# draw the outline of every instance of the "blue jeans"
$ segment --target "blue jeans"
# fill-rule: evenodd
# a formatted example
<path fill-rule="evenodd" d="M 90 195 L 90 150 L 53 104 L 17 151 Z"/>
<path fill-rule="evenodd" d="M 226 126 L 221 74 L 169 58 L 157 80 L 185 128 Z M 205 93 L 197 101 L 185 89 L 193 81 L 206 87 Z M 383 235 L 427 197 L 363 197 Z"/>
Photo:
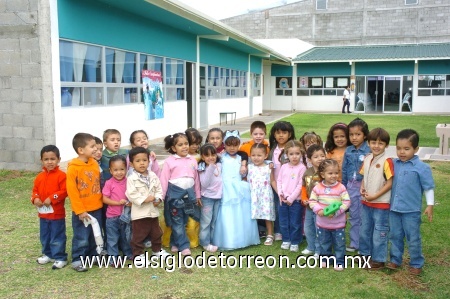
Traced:
<path fill-rule="evenodd" d="M 282 237 L 282 242 L 289 242 L 293 245 L 297 245 L 301 243 L 303 238 L 302 231 L 302 211 L 303 207 L 299 201 L 295 200 L 290 207 L 284 203 L 280 206 L 279 204 L 278 207 L 279 214 L 280 222 L 279 220 Z"/>
<path fill-rule="evenodd" d="M 346 243 L 345 236 L 345 228 L 337 229 L 328 229 L 317 227 L 317 235 L 320 246 L 320 255 L 328 256 L 332 256 L 332 250 L 333 248 L 337 264 L 344 266 L 345 262 Z"/>
<path fill-rule="evenodd" d="M 317 238 L 316 225 L 316 215 L 310 208 L 306 207 L 305 206 L 306 211 L 305 216 L 304 227 L 304 231 L 307 243 L 307 249 L 312 252 L 320 254 L 320 246 Z"/>
<path fill-rule="evenodd" d="M 127 238 L 127 226 L 131 226 L 131 224 L 121 221 L 119 216 L 118 217 L 106 218 L 107 248 L 108 255 L 117 257 L 119 254 L 119 245 L 124 255 L 128 257 L 132 257 L 132 253 L 131 249 L 130 242 Z"/>
<path fill-rule="evenodd" d="M 202 204 L 200 220 L 200 230 L 199 237 L 201 246 L 207 246 L 212 243 L 213 238 L 214 234 L 215 224 L 217 218 L 219 207 L 220 199 L 213 199 L 205 197 L 202 197 Z"/>
<path fill-rule="evenodd" d="M 58 261 L 67 261 L 66 244 L 67 237 L 66 236 L 66 230 L 65 219 L 52 220 L 40 218 L 40 241 L 42 245 L 42 253 L 49 257 Z"/>
<path fill-rule="evenodd" d="M 376 262 L 386 262 L 387 258 L 388 239 L 389 227 L 389 210 L 378 209 L 364 205 L 362 205 L 362 223 L 360 232 L 359 247 L 360 254 L 366 256 L 371 255 L 371 259 Z"/>
<path fill-rule="evenodd" d="M 361 213 L 362 209 L 361 196 L 360 191 L 361 181 L 352 180 L 348 182 L 347 186 L 347 190 L 350 197 L 351 203 L 349 209 L 350 217 L 349 222 L 351 226 L 349 234 L 350 238 L 350 246 L 354 248 L 359 249 L 359 242 L 361 222 Z"/>
<path fill-rule="evenodd" d="M 279 210 L 280 202 L 279 197 L 276 191 L 272 188 L 273 193 L 273 197 L 275 208 L 275 213 L 274 230 L 274 234 L 281 233 L 280 225 L 279 220 Z M 265 227 L 265 222 L 264 225 Z"/>
<path fill-rule="evenodd" d="M 72 226 L 73 230 L 72 247 L 72 266 L 76 266 L 81 265 L 81 256 L 85 257 L 88 256 L 97 256 L 96 245 L 93 233 L 92 226 L 85 227 L 83 222 L 79 220 L 79 218 L 76 214 L 72 212 Z M 100 224 L 102 220 L 102 209 L 87 212 L 92 216 L 96 218 Z"/>
<path fill-rule="evenodd" d="M 414 268 L 422 268 L 424 264 L 424 257 L 422 253 L 422 249 L 420 229 L 421 219 L 421 212 L 401 213 L 390 211 L 389 215 L 390 231 L 389 240 L 390 238 L 390 261 L 398 265 L 402 265 L 402 258 L 404 251 L 404 238 L 406 237 L 410 259 L 410 266 Z"/>

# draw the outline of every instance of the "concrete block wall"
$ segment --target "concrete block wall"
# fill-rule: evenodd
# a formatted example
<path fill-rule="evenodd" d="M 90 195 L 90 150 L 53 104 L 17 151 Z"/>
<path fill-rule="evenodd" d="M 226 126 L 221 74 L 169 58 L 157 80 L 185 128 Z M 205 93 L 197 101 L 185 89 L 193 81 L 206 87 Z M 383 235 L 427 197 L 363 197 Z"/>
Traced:
<path fill-rule="evenodd" d="M 47 32 L 49 38 L 50 27 L 42 24 L 49 23 L 49 0 L 0 0 L 0 148 L 0 169 L 22 169 L 35 171 L 40 169 L 40 150 L 48 142 L 52 140 L 52 134 L 43 134 L 50 128 L 44 128 L 43 75 L 51 77 L 48 71 L 50 63 L 42 59 L 43 51 L 49 50 L 50 40 L 41 40 L 42 32 Z M 46 45 L 47 49 L 42 49 L 42 44 Z M 47 100 L 52 102 L 52 98 Z"/>
<path fill-rule="evenodd" d="M 316 10 L 316 0 L 306 0 L 258 12 L 254 12 L 222 20 L 223 22 L 253 38 L 297 38 L 311 43 L 317 46 L 388 44 L 446 42 L 450 42 L 450 0 L 420 0 L 418 5 L 405 5 L 405 0 L 328 0 L 327 10 Z"/>

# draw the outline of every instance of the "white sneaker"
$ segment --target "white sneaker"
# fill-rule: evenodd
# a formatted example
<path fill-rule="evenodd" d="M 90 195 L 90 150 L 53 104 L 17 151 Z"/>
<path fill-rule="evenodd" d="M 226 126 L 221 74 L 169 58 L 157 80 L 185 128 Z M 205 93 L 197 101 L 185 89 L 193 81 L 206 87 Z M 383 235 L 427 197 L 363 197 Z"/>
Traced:
<path fill-rule="evenodd" d="M 343 271 L 344 269 L 342 265 L 336 265 L 334 268 L 335 271 Z"/>
<path fill-rule="evenodd" d="M 67 265 L 67 261 L 55 261 L 53 265 L 52 264 L 52 269 L 61 269 L 65 267 Z"/>
<path fill-rule="evenodd" d="M 38 258 L 37 259 L 37 263 L 42 264 L 46 264 L 52 262 L 54 262 L 54 259 L 52 259 L 45 255 L 42 256 Z"/>
<path fill-rule="evenodd" d="M 311 251 L 306 248 L 301 252 L 303 255 L 309 255 L 313 253 L 313 251 Z"/>
<path fill-rule="evenodd" d="M 281 246 L 281 250 L 282 249 L 288 250 L 290 247 L 291 243 L 289 242 L 283 242 Z"/>
<path fill-rule="evenodd" d="M 164 258 L 170 255 L 172 255 L 163 249 L 162 249 L 158 252 L 152 252 L 152 255 L 155 256 Z"/>
<path fill-rule="evenodd" d="M 290 245 L 290 251 L 293 252 L 298 252 L 299 250 L 299 246 L 297 245 Z"/>
<path fill-rule="evenodd" d="M 275 241 L 282 241 L 282 234 L 280 233 L 275 233 Z"/>
<path fill-rule="evenodd" d="M 151 241 L 147 241 L 145 242 L 144 243 L 144 247 L 146 248 L 150 248 L 152 245 Z"/>
<path fill-rule="evenodd" d="M 319 257 L 319 253 L 316 253 L 313 255 L 314 259 L 318 259 Z"/>

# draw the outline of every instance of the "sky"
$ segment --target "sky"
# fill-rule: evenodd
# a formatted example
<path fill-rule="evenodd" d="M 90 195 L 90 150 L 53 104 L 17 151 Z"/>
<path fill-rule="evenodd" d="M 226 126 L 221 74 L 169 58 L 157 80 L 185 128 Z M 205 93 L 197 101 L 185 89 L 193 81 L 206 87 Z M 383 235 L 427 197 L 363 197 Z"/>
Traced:
<path fill-rule="evenodd" d="M 251 10 L 258 10 L 265 9 L 271 7 L 279 6 L 299 1 L 300 0 L 177 0 L 183 3 L 218 20 L 230 17 L 247 13 Z"/>

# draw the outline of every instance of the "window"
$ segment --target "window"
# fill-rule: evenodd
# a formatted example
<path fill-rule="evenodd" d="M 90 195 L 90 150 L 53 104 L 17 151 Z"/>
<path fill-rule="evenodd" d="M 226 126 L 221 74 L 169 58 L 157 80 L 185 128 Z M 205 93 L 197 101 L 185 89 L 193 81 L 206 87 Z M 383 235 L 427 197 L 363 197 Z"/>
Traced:
<path fill-rule="evenodd" d="M 350 79 L 349 77 L 314 77 L 298 76 L 298 83 L 297 96 L 320 96 L 324 95 L 331 96 L 342 95 L 344 89 L 349 85 Z"/>
<path fill-rule="evenodd" d="M 292 94 L 292 77 L 276 77 L 276 95 L 279 96 L 291 96 Z"/>
<path fill-rule="evenodd" d="M 185 65 L 184 61 L 166 58 L 166 72 L 165 81 L 166 87 L 165 85 L 166 90 L 165 95 L 167 101 L 174 100 L 185 100 L 185 85 L 184 81 L 185 75 L 184 73 Z"/>
<path fill-rule="evenodd" d="M 418 0 L 405 0 L 405 5 L 416 5 L 418 4 Z"/>
<path fill-rule="evenodd" d="M 236 98 L 247 97 L 247 72 L 232 69 L 222 68 L 214 66 L 201 66 L 200 71 L 201 83 L 200 81 L 201 95 L 203 99 L 207 94 L 208 99 L 215 99 Z M 204 87 L 207 91 L 207 93 L 203 92 Z"/>
<path fill-rule="evenodd" d="M 418 86 L 418 96 L 444 96 L 450 92 L 450 75 L 419 75 Z"/>
<path fill-rule="evenodd" d="M 253 96 L 261 96 L 261 76 L 260 74 L 256 74 L 252 73 L 251 76 L 252 86 L 252 90 Z"/>
<path fill-rule="evenodd" d="M 327 8 L 327 0 L 316 0 L 316 10 L 326 10 Z"/>

